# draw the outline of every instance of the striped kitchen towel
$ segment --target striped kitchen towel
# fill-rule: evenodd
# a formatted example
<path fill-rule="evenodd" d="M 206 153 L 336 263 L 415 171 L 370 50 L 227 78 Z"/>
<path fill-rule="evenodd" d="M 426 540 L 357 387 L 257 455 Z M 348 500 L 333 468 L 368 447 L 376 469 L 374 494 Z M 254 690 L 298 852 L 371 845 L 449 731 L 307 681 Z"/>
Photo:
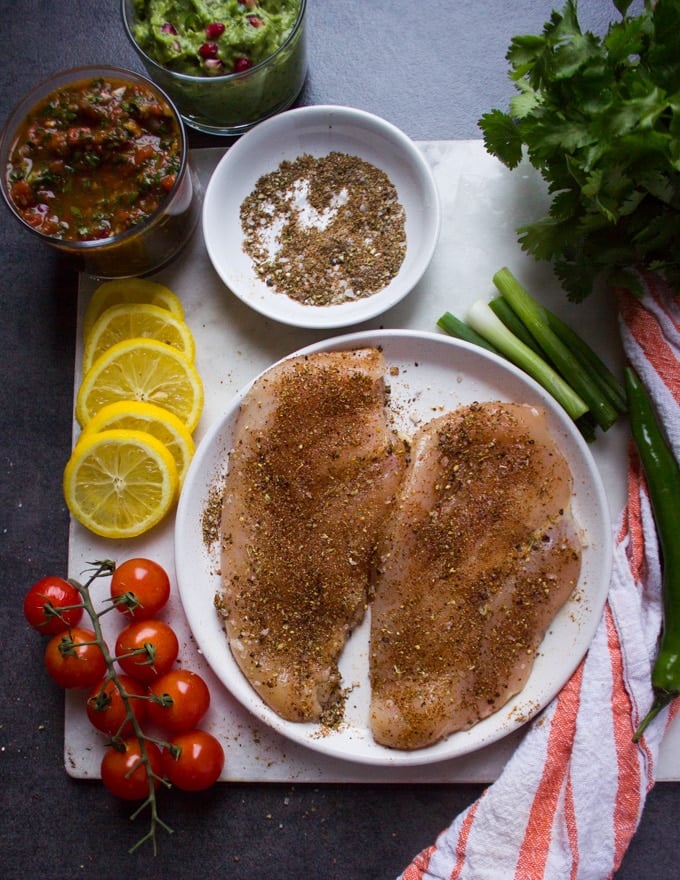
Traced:
<path fill-rule="evenodd" d="M 631 442 L 628 475 L 628 500 L 615 534 L 613 568 L 608 597 L 597 632 L 584 660 L 558 695 L 531 724 L 524 738 L 498 779 L 405 869 L 398 880 L 603 880 L 614 875 L 637 828 L 648 792 L 654 784 L 659 750 L 666 725 L 680 707 L 680 699 L 663 711 L 647 730 L 639 744 L 632 743 L 632 734 L 653 701 L 650 677 L 662 620 L 660 563 L 656 531 L 640 465 Z M 620 330 L 625 354 L 651 394 L 676 456 L 680 460 L 680 301 L 660 278 L 645 277 L 642 297 L 620 291 Z"/>

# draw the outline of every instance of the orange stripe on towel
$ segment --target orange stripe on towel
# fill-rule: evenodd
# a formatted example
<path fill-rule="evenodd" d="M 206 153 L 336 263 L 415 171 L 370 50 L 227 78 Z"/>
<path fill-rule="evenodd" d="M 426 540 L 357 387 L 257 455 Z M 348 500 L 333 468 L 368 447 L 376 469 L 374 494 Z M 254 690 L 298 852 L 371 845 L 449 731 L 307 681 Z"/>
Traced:
<path fill-rule="evenodd" d="M 464 818 L 458 837 L 456 844 L 456 862 L 450 875 L 449 880 L 459 880 L 461 872 L 465 864 L 466 856 L 466 848 L 470 833 L 478 807 L 484 796 L 481 796 L 470 808 Z"/>
<path fill-rule="evenodd" d="M 578 828 L 576 817 L 573 788 L 570 776 L 568 777 L 565 798 L 565 821 L 568 841 L 570 849 L 572 853 L 572 864 L 570 876 L 570 880 L 576 880 L 578 873 L 579 860 L 578 841 Z"/>
<path fill-rule="evenodd" d="M 611 710 L 613 721 L 613 731 L 618 771 L 617 789 L 613 815 L 614 847 L 614 859 L 613 870 L 617 870 L 639 822 L 642 800 L 640 788 L 640 769 L 638 749 L 632 741 L 633 732 L 632 721 L 632 705 L 624 683 L 624 673 L 620 641 L 609 604 L 605 609 L 608 647 L 611 663 L 612 681 Z M 653 783 L 649 779 L 647 785 L 648 790 Z"/>
<path fill-rule="evenodd" d="M 646 496 L 647 491 L 640 460 L 631 441 L 627 479 L 627 503 L 624 520 L 618 539 L 619 543 L 629 536 L 629 542 L 627 552 L 627 559 L 635 582 L 638 586 L 646 579 L 646 573 L 645 540 L 642 522 L 641 498 Z"/>
<path fill-rule="evenodd" d="M 402 875 L 402 880 L 422 880 L 429 865 L 430 857 L 435 850 L 435 846 L 430 846 L 417 855 L 404 871 Z"/>
<path fill-rule="evenodd" d="M 540 781 L 534 796 L 523 841 L 520 848 L 515 874 L 516 880 L 538 880 L 543 877 L 549 850 L 554 818 L 564 777 L 568 770 L 579 705 L 584 663 L 583 661 L 557 697 L 558 702 L 554 712 L 546 752 L 546 761 Z"/>
<path fill-rule="evenodd" d="M 657 374 L 663 380 L 676 403 L 680 406 L 680 372 L 677 368 L 677 360 L 675 354 L 668 344 L 666 337 L 655 316 L 640 305 L 639 301 L 627 291 L 622 291 L 619 297 L 620 313 L 644 355 Z"/>
<path fill-rule="evenodd" d="M 663 311 L 667 318 L 674 328 L 675 332 L 680 334 L 680 323 L 674 319 L 672 311 L 664 300 L 668 297 L 675 296 L 660 278 L 660 276 L 651 273 L 644 276 L 648 292 L 659 308 Z"/>

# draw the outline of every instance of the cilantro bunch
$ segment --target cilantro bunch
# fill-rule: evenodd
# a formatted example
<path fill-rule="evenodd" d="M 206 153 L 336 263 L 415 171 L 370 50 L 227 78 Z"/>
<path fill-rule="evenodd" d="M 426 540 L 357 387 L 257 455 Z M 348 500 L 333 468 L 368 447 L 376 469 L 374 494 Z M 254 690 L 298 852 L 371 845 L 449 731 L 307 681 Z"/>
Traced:
<path fill-rule="evenodd" d="M 505 55 L 511 66 L 509 74 L 519 93 L 511 99 L 508 114 L 494 109 L 479 120 L 487 151 L 512 169 L 526 156 L 547 182 L 552 201 L 547 216 L 517 229 L 521 247 L 537 259 L 551 261 L 570 299 L 578 303 L 587 297 L 600 276 L 610 283 L 625 283 L 635 289 L 635 268 L 660 272 L 680 291 L 680 0 L 646 0 L 639 16 L 627 14 L 632 0 L 613 0 L 622 19 L 611 23 L 604 37 L 580 30 L 576 0 L 568 0 L 560 14 L 554 10 L 541 35 L 516 36 Z"/>

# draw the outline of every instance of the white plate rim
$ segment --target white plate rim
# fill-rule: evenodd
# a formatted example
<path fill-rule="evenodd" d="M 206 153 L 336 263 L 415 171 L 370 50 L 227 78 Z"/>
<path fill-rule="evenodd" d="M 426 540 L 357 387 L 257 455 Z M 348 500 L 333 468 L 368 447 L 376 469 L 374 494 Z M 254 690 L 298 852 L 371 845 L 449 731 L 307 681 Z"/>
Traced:
<path fill-rule="evenodd" d="M 612 532 L 609 508 L 602 480 L 588 445 L 566 414 L 535 381 L 502 358 L 465 342 L 435 333 L 412 330 L 366 330 L 318 341 L 286 356 L 375 345 L 383 348 L 388 364 L 399 359 L 396 354 L 418 346 L 418 371 L 441 350 L 451 354 L 451 384 L 468 381 L 453 364 L 458 355 L 481 371 L 489 370 L 495 383 L 523 389 L 523 402 L 545 406 L 551 429 L 568 448 L 574 477 L 574 508 L 589 537 L 584 547 L 582 574 L 575 595 L 558 614 L 542 644 L 531 675 L 523 691 L 489 718 L 428 748 L 404 753 L 374 744 L 366 727 L 348 725 L 337 731 L 322 731 L 319 725 L 286 722 L 268 708 L 250 686 L 231 656 L 211 599 L 220 582 L 215 552 L 205 545 L 200 521 L 211 491 L 222 478 L 231 427 L 241 401 L 257 377 L 250 381 L 233 397 L 224 412 L 207 431 L 192 460 L 178 504 L 175 526 L 175 567 L 179 594 L 191 631 L 208 664 L 232 697 L 270 728 L 287 739 L 330 757 L 371 766 L 420 766 L 459 757 L 492 744 L 520 728 L 541 711 L 563 687 L 582 660 L 595 633 L 607 597 L 612 561 Z M 501 394 L 487 399 L 517 399 L 517 394 Z M 552 675 L 548 671 L 548 663 L 562 667 Z M 201 592 L 197 592 L 196 584 L 202 582 Z M 396 382 L 388 377 L 393 390 Z"/>
<path fill-rule="evenodd" d="M 432 259 L 441 230 L 441 203 L 433 171 L 416 143 L 394 124 L 370 112 L 343 105 L 324 104 L 301 107 L 286 111 L 257 125 L 232 145 L 217 164 L 206 187 L 202 210 L 202 229 L 205 246 L 212 266 L 224 284 L 237 298 L 263 316 L 291 326 L 309 329 L 338 329 L 369 320 L 393 307 L 414 290 Z M 382 168 L 396 185 L 407 212 L 407 236 L 417 238 L 413 245 L 409 244 L 406 259 L 398 274 L 383 291 L 354 302 L 320 307 L 304 305 L 282 294 L 273 293 L 255 274 L 249 259 L 241 250 L 242 233 L 237 222 L 240 205 L 262 174 L 275 170 L 283 159 L 294 159 L 303 152 L 321 155 L 342 146 L 350 153 L 348 130 L 366 136 L 377 137 L 394 148 L 399 163 L 389 154 L 354 142 L 352 152 Z M 220 256 L 226 239 L 229 243 L 229 261 Z M 417 195 L 411 192 L 411 180 Z M 340 142 L 333 146 L 335 137 Z"/>

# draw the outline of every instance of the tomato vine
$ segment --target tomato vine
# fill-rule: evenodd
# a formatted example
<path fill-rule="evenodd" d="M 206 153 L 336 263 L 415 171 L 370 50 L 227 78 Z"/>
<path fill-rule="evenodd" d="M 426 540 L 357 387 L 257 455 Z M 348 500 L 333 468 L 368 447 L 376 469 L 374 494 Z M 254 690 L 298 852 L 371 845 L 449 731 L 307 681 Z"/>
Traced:
<path fill-rule="evenodd" d="M 143 571 L 146 563 L 150 578 L 138 578 L 135 595 L 120 586 L 120 577 L 115 577 L 116 563 L 108 559 L 90 563 L 83 580 L 50 578 L 61 583 L 47 590 L 45 577 L 29 589 L 24 605 L 25 618 L 36 630 L 51 637 L 44 656 L 48 675 L 64 688 L 89 688 L 85 711 L 94 727 L 108 736 L 101 768 L 102 782 L 115 797 L 141 801 L 131 816 L 132 821 L 148 811 L 148 829 L 128 851 L 133 852 L 148 842 L 156 855 L 158 830 L 173 834 L 173 829 L 160 817 L 157 796 L 158 787 L 196 789 L 209 787 L 217 781 L 224 765 L 224 752 L 217 738 L 195 726 L 209 708 L 209 689 L 198 673 L 183 669 L 176 672 L 195 678 L 200 686 L 190 694 L 164 683 L 177 656 L 178 641 L 170 625 L 147 617 L 160 611 L 169 596 L 169 590 L 158 591 L 159 565 L 149 560 L 134 559 L 135 567 Z M 128 614 L 127 632 L 140 630 L 138 641 L 117 640 L 115 651 L 109 650 L 101 619 L 112 610 Z M 97 610 L 90 591 L 95 580 L 111 577 L 110 601 Z M 154 661 L 159 659 L 154 638 L 165 639 L 169 646 L 168 659 L 155 670 Z M 167 739 L 149 733 L 145 722 L 155 707 L 160 729 Z M 83 614 L 89 620 L 88 629 L 78 625 Z M 136 622 L 129 622 L 135 611 L 142 611 Z M 138 656 L 140 661 L 135 667 L 129 663 Z M 103 717 L 108 710 L 115 721 Z M 164 715 L 173 724 L 163 725 Z"/>

